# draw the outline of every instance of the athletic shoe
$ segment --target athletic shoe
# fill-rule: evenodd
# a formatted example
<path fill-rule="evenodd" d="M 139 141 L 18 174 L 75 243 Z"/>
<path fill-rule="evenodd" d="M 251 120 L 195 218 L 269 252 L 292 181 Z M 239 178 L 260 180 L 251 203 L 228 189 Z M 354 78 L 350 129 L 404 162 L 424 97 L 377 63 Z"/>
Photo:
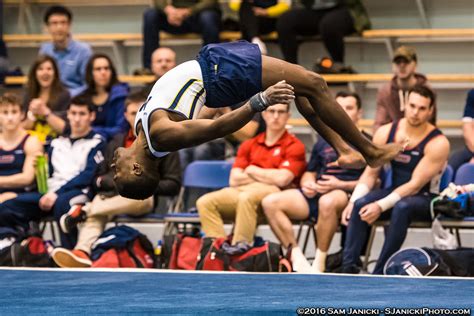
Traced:
<path fill-rule="evenodd" d="M 66 268 L 78 268 L 91 267 L 92 263 L 88 255 L 84 252 L 80 250 L 70 250 L 63 248 L 57 248 L 54 249 L 52 253 L 52 257 L 56 264 L 61 267 Z"/>
<path fill-rule="evenodd" d="M 225 253 L 232 256 L 233 255 L 237 255 L 242 254 L 246 252 L 252 248 L 252 246 L 245 242 L 239 242 L 235 245 L 230 245 L 229 243 L 225 242 L 224 242 L 221 247 L 221 248 L 224 252 Z"/>
<path fill-rule="evenodd" d="M 313 273 L 311 266 L 302 251 L 298 246 L 292 248 L 291 247 L 289 256 L 291 261 L 292 267 L 294 272 L 301 273 Z"/>
<path fill-rule="evenodd" d="M 331 59 L 328 57 L 323 57 L 317 61 L 313 67 L 314 71 L 320 74 L 355 74 L 356 72 L 351 66 L 347 66 L 340 63 L 336 63 Z"/>
<path fill-rule="evenodd" d="M 357 265 L 348 265 L 346 266 L 342 266 L 334 271 L 336 273 L 353 274 L 359 274 L 361 270 Z"/>
<path fill-rule="evenodd" d="M 87 217 L 87 216 L 86 212 L 82 209 L 83 205 L 74 205 L 67 213 L 61 216 L 60 221 L 60 225 L 61 229 L 64 233 L 68 233 L 70 232 L 75 228 L 76 228 L 78 224 L 85 221 Z"/>

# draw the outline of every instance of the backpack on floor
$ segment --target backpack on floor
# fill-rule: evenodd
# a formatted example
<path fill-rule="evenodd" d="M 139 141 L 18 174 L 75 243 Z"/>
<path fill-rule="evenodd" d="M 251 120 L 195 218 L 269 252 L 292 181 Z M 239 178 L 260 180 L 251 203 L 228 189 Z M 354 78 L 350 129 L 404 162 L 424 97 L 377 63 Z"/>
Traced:
<path fill-rule="evenodd" d="M 277 272 L 279 268 L 279 264 L 282 254 L 280 245 L 272 242 L 266 241 L 258 237 L 255 238 L 254 246 L 244 253 L 236 255 L 229 255 L 222 249 L 222 245 L 226 242 L 230 243 L 230 236 L 226 238 L 204 238 L 201 249 L 198 262 L 195 270 L 233 271 L 262 272 Z"/>
<path fill-rule="evenodd" d="M 447 217 L 458 219 L 462 219 L 465 217 L 474 216 L 474 184 L 462 185 L 457 185 L 450 183 L 448 187 L 437 197 L 432 202 L 433 213 L 432 216 L 434 217 L 441 214 Z"/>
<path fill-rule="evenodd" d="M 146 236 L 135 229 L 125 225 L 109 228 L 103 233 L 93 245 L 91 255 L 91 259 L 93 262 L 92 267 L 123 267 L 140 268 L 152 268 L 154 265 L 154 255 L 153 246 Z"/>
<path fill-rule="evenodd" d="M 54 265 L 50 255 L 51 252 L 54 247 L 49 241 L 44 241 L 40 235 L 34 232 L 25 233 L 8 227 L 0 227 L 0 266 L 12 266 L 35 267 L 53 267 Z"/>
<path fill-rule="evenodd" d="M 186 270 L 195 270 L 203 240 L 200 236 L 189 235 L 181 233 L 164 237 L 164 247 L 162 252 L 164 265 L 163 268 Z"/>
<path fill-rule="evenodd" d="M 386 263 L 383 270 L 385 275 L 398 275 L 421 276 L 453 276 L 470 277 L 474 276 L 474 248 L 462 248 L 454 250 L 443 250 L 427 248 L 408 248 L 400 250 L 391 256 Z"/>

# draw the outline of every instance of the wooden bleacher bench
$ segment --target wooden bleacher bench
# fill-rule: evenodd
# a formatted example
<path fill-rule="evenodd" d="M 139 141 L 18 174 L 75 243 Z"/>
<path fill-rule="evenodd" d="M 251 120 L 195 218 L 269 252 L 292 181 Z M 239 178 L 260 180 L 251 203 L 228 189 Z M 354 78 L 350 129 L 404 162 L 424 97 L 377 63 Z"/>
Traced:
<path fill-rule="evenodd" d="M 461 129 L 462 125 L 462 121 L 460 120 L 443 120 L 441 119 L 437 121 L 437 126 L 442 129 L 452 128 Z M 288 122 L 289 126 L 300 127 L 309 127 L 309 125 L 307 121 L 303 118 L 290 118 Z M 361 119 L 359 122 L 359 126 L 362 128 L 372 129 L 372 128 L 374 124 L 374 120 L 372 119 Z"/>
<path fill-rule="evenodd" d="M 117 67 L 120 73 L 128 73 L 126 61 L 127 59 L 125 46 L 142 46 L 142 33 L 104 33 L 100 34 L 88 33 L 80 34 L 74 34 L 74 39 L 88 43 L 92 46 L 112 47 L 115 59 L 117 60 Z M 51 37 L 47 34 L 4 34 L 4 40 L 9 47 L 39 47 L 42 42 L 50 41 Z M 169 41 L 169 43 L 173 42 L 176 44 L 201 44 L 201 35 L 192 33 L 181 35 L 175 35 L 163 32 L 160 35 L 163 42 Z M 222 41 L 231 41 L 241 39 L 241 32 L 221 32 L 220 36 Z M 276 33 L 272 36 L 276 37 Z"/>
<path fill-rule="evenodd" d="M 393 52 L 396 44 L 426 42 L 457 42 L 474 41 L 474 28 L 465 28 L 435 29 L 428 28 L 424 29 L 387 29 L 367 30 L 362 33 L 362 39 L 365 41 L 381 41 L 385 44 L 389 58 L 393 59 Z"/>
<path fill-rule="evenodd" d="M 51 0 L 3 0 L 4 4 L 9 5 L 20 5 L 26 2 L 28 4 L 46 5 L 61 4 L 67 6 L 125 6 L 148 5 L 152 5 L 154 0 L 55 0 L 57 1 Z"/>
<path fill-rule="evenodd" d="M 322 76 L 329 82 L 339 82 L 343 81 L 348 82 L 352 81 L 352 79 L 362 81 L 386 81 L 390 79 L 392 75 L 390 74 L 358 74 L 354 75 L 328 75 Z M 437 74 L 435 75 L 428 75 L 429 81 L 440 81 L 463 82 L 467 81 L 474 82 L 474 75 L 457 75 L 447 74 L 445 75 Z M 151 82 L 155 80 L 154 76 L 138 76 L 122 75 L 118 77 L 120 81 L 132 84 L 143 84 Z M 462 120 L 438 120 L 438 127 L 443 128 L 451 128 L 460 129 L 462 126 Z M 23 76 L 24 77 L 6 77 L 6 83 L 12 85 L 22 85 L 26 84 L 27 78 Z M 309 125 L 305 119 L 301 118 L 290 118 L 288 124 L 295 127 L 309 127 Z M 360 127 L 370 129 L 373 125 L 373 120 L 365 119 L 360 120 Z"/>
<path fill-rule="evenodd" d="M 336 75 L 323 75 L 323 78 L 329 83 L 352 82 L 382 82 L 391 80 L 392 74 L 340 74 Z M 474 82 L 474 74 L 429 74 L 427 76 L 430 82 L 449 82 L 453 83 L 462 82 Z M 143 84 L 151 82 L 156 79 L 152 76 L 142 76 L 120 75 L 119 80 L 132 84 Z M 6 84 L 17 85 L 22 85 L 26 84 L 27 78 L 25 77 L 6 77 Z"/>
<path fill-rule="evenodd" d="M 142 33 L 104 33 L 100 34 L 88 33 L 81 34 L 74 34 L 74 39 L 90 43 L 109 41 L 119 41 L 123 42 L 142 41 Z M 4 39 L 7 44 L 38 44 L 46 41 L 50 41 L 51 37 L 47 34 L 5 34 Z M 161 32 L 160 36 L 161 40 L 201 40 L 201 35 L 193 33 L 179 35 L 169 34 L 171 33 Z M 220 39 L 223 41 L 233 41 L 241 38 L 241 33 L 233 31 L 224 31 L 220 33 Z M 277 32 L 273 32 L 262 37 L 266 40 L 277 40 Z"/>
<path fill-rule="evenodd" d="M 470 37 L 474 38 L 474 29 L 468 28 L 464 29 L 389 29 L 367 30 L 362 33 L 362 38 L 412 38 L 417 37 L 421 38 L 428 37 Z"/>

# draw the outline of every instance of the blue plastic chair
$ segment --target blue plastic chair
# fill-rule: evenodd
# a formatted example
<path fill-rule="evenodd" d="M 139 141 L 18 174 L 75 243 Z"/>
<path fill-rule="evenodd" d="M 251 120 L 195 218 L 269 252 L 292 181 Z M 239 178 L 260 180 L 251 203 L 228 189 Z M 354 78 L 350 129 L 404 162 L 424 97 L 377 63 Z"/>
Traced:
<path fill-rule="evenodd" d="M 173 225 L 168 225 L 165 229 L 165 234 L 170 233 L 174 225 L 175 228 L 178 224 L 186 224 L 199 223 L 199 214 L 196 212 L 182 212 L 184 201 L 184 197 L 186 189 L 191 188 L 196 188 L 216 190 L 229 186 L 229 182 L 230 172 L 232 168 L 232 163 L 227 161 L 195 161 L 188 165 L 184 173 L 182 186 L 173 213 L 166 214 L 164 218 L 166 222 Z"/>
<path fill-rule="evenodd" d="M 444 190 L 449 184 L 453 179 L 454 173 L 453 168 L 449 165 L 447 165 L 441 177 L 440 182 L 440 191 Z"/>
<path fill-rule="evenodd" d="M 455 184 L 460 185 L 464 185 L 472 183 L 474 183 L 474 163 L 465 163 L 457 170 L 455 180 L 454 179 Z"/>
<path fill-rule="evenodd" d="M 188 165 L 184 173 L 183 184 L 184 187 L 204 188 L 211 189 L 220 189 L 229 186 L 229 179 L 232 163 L 225 161 L 195 161 Z"/>

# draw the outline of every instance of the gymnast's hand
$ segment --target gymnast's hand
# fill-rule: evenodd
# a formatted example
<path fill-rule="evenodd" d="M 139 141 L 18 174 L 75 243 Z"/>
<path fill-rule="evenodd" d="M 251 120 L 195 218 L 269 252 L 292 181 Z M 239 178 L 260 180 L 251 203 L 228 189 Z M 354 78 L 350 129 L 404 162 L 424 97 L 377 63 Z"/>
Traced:
<path fill-rule="evenodd" d="M 272 105 L 279 104 L 290 104 L 295 99 L 294 90 L 293 86 L 287 83 L 283 80 L 267 88 L 262 94 L 265 99 L 267 107 Z"/>

